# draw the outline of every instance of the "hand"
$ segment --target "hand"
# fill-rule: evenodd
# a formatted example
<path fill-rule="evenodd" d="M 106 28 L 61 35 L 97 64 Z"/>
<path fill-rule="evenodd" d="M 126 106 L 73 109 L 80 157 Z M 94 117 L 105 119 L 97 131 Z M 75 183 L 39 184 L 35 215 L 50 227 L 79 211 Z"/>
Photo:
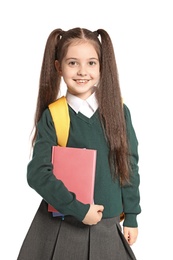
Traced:
<path fill-rule="evenodd" d="M 123 228 L 123 233 L 125 238 L 130 246 L 134 244 L 136 242 L 138 234 L 138 228 L 124 227 Z"/>
<path fill-rule="evenodd" d="M 104 209 L 105 208 L 101 205 L 97 205 L 91 204 L 89 209 L 85 217 L 82 222 L 87 225 L 94 225 L 98 223 L 102 218 L 102 213 Z"/>

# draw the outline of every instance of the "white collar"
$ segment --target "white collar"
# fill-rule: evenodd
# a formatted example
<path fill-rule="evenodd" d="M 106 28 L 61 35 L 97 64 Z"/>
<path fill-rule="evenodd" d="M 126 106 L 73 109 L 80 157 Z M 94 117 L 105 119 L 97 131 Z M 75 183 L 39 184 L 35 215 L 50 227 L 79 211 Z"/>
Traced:
<path fill-rule="evenodd" d="M 88 106 L 87 107 L 91 110 L 89 111 L 92 111 L 92 114 L 96 111 L 98 107 L 98 103 L 96 97 L 95 92 L 89 96 L 86 100 L 81 99 L 78 97 L 74 95 L 73 95 L 67 91 L 66 97 L 67 101 L 67 102 L 72 109 L 77 113 L 80 112 L 80 111 L 84 104 Z"/>

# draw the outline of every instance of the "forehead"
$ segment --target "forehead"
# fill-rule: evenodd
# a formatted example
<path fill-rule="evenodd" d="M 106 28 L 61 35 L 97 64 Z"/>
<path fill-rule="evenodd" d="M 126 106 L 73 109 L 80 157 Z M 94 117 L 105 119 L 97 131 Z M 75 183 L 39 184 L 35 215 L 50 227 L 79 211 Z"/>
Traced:
<path fill-rule="evenodd" d="M 97 52 L 95 46 L 95 44 L 91 41 L 77 40 L 72 42 L 71 42 L 67 50 L 66 57 L 69 56 L 88 57 L 92 58 L 90 57 L 98 58 Z"/>

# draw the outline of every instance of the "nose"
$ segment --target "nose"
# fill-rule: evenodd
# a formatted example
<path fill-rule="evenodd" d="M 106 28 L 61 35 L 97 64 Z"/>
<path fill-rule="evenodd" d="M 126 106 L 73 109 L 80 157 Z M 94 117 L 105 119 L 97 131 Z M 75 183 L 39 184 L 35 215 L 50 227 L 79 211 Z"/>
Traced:
<path fill-rule="evenodd" d="M 83 77 L 87 75 L 88 74 L 84 73 L 78 72 L 77 74 L 78 76 L 82 76 Z"/>
<path fill-rule="evenodd" d="M 83 77 L 87 75 L 87 73 L 84 67 L 80 67 L 77 73 L 78 76 L 82 76 Z"/>

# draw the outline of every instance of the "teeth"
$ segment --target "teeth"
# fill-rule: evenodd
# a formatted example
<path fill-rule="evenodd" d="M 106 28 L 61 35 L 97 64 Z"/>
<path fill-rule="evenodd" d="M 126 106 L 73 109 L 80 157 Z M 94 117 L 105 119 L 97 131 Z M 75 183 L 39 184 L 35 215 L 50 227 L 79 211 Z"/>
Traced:
<path fill-rule="evenodd" d="M 80 83 L 84 83 L 88 81 L 86 80 L 75 80 Z"/>

